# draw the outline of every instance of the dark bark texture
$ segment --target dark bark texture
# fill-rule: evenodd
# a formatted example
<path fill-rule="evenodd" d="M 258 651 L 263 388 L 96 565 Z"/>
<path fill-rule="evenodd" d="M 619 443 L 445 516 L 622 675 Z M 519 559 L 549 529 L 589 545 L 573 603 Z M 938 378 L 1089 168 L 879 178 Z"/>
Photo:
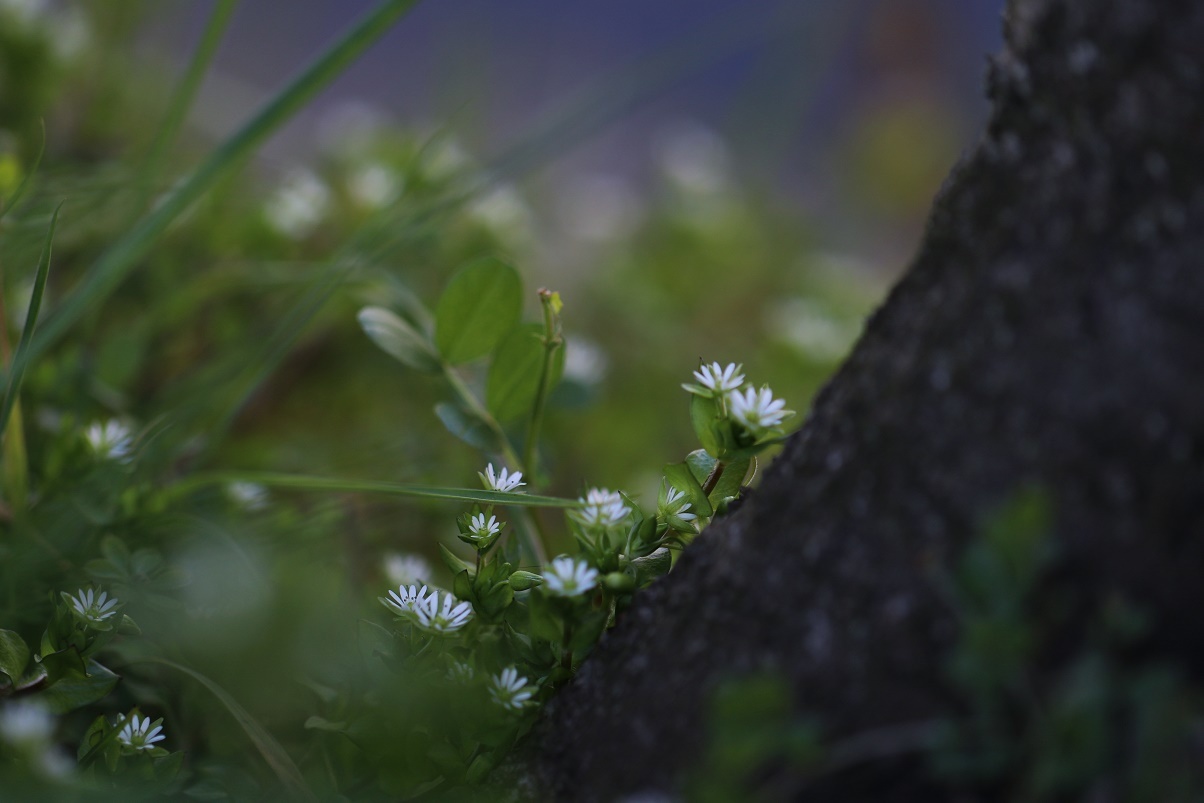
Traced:
<path fill-rule="evenodd" d="M 527 747 L 541 799 L 608 802 L 639 792 L 674 792 L 706 744 L 705 702 L 721 679 L 771 668 L 790 679 L 800 712 L 817 719 L 829 740 L 942 716 L 954 707 L 945 664 L 960 627 L 933 576 L 957 561 L 987 510 L 1027 482 L 1050 492 L 1059 549 L 1058 579 L 1082 606 L 1119 591 L 1145 607 L 1154 621 L 1139 650 L 1172 660 L 1196 681 L 1204 676 L 1204 240 L 1204 3 L 1193 0 L 1015 0 L 1005 14 L 1006 48 L 990 63 L 986 80 L 994 111 L 978 145 L 956 167 L 934 205 L 926 234 L 911 268 L 867 324 L 862 339 L 754 493 L 689 547 L 675 571 L 641 594 L 550 707 Z M 821 779 L 784 780 L 779 799 L 883 801 L 955 800 L 915 758 L 902 757 Z M 1067 655 L 1081 631 L 1068 627 Z"/>

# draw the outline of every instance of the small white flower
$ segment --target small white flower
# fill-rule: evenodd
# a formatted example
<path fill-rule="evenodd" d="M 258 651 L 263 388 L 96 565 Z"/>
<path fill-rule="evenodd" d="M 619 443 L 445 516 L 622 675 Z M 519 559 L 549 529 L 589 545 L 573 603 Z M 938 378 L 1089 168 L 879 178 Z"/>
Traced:
<path fill-rule="evenodd" d="M 785 400 L 775 399 L 772 392 L 767 385 L 758 390 L 750 388 L 743 393 L 736 391 L 731 392 L 728 397 L 732 416 L 749 430 L 756 431 L 775 427 L 794 412 L 785 409 Z"/>
<path fill-rule="evenodd" d="M 576 561 L 568 557 L 560 557 L 555 559 L 545 568 L 543 588 L 553 595 L 567 598 L 581 595 L 596 587 L 599 572 L 582 561 Z"/>
<path fill-rule="evenodd" d="M 384 557 L 384 573 L 391 583 L 401 585 L 407 585 L 415 583 L 426 584 L 431 580 L 431 568 L 429 563 L 419 555 L 409 554 L 390 553 Z"/>
<path fill-rule="evenodd" d="M 0 710 L 0 737 L 9 743 L 38 744 L 47 742 L 53 734 L 54 726 L 54 718 L 47 709 L 37 702 L 20 700 L 5 704 Z"/>
<path fill-rule="evenodd" d="M 527 678 L 520 676 L 516 668 L 512 666 L 505 669 L 497 675 L 492 676 L 489 689 L 492 699 L 498 704 L 504 708 L 517 711 L 522 709 L 534 694 L 534 689 L 529 687 Z"/>
<path fill-rule="evenodd" d="M 99 624 L 118 613 L 115 609 L 119 602 L 117 598 L 108 598 L 107 592 L 101 591 L 98 598 L 92 588 L 86 590 L 80 589 L 77 597 L 68 596 L 75 612 L 91 624 Z"/>
<path fill-rule="evenodd" d="M 268 500 L 268 494 L 265 487 L 256 483 L 241 481 L 229 482 L 226 488 L 228 495 L 240 506 L 250 511 L 262 510 L 266 507 Z"/>
<path fill-rule="evenodd" d="M 263 211 L 269 224 L 280 233 L 292 239 L 300 239 L 308 235 L 326 215 L 331 204 L 331 193 L 325 183 L 315 174 L 305 169 L 298 169 L 289 174 L 277 191 L 268 201 Z"/>
<path fill-rule="evenodd" d="M 585 497 L 578 500 L 586 506 L 573 512 L 576 519 L 589 528 L 606 528 L 622 523 L 632 511 L 625 503 L 620 493 L 603 488 L 595 488 L 588 491 Z"/>
<path fill-rule="evenodd" d="M 467 602 L 458 602 L 452 594 L 448 592 L 432 591 L 428 598 L 414 603 L 415 624 L 423 630 L 437 634 L 453 633 L 463 628 L 471 620 L 473 613 L 471 604 Z"/>
<path fill-rule="evenodd" d="M 110 420 L 103 423 L 95 422 L 90 425 L 85 432 L 85 437 L 95 453 L 103 457 L 121 462 L 129 461 L 132 444 L 132 438 L 129 428 L 118 420 Z"/>
<path fill-rule="evenodd" d="M 697 518 L 696 514 L 688 512 L 692 508 L 692 503 L 688 502 L 681 503 L 685 497 L 685 493 L 675 488 L 670 486 L 667 491 L 664 504 L 662 507 L 662 513 L 667 516 L 673 516 L 686 521 L 693 520 Z"/>
<path fill-rule="evenodd" d="M 484 513 L 479 513 L 471 518 L 469 525 L 470 534 L 476 538 L 482 540 L 494 537 L 501 532 L 501 526 L 498 522 L 495 516 L 491 515 L 487 522 Z"/>
<path fill-rule="evenodd" d="M 504 492 L 519 492 L 518 488 L 527 484 L 521 481 L 523 474 L 519 472 L 510 473 L 504 466 L 499 474 L 495 474 L 492 463 L 488 463 L 485 473 L 478 473 L 487 490 L 492 490 Z"/>
<path fill-rule="evenodd" d="M 361 206 L 371 209 L 382 207 L 390 203 L 400 196 L 404 183 L 401 177 L 391 168 L 379 162 L 372 162 L 358 167 L 346 177 L 348 191 L 354 201 Z"/>
<path fill-rule="evenodd" d="M 740 372 L 743 366 L 730 362 L 724 369 L 716 361 L 709 365 L 705 365 L 693 374 L 700 384 L 717 395 L 721 395 L 738 389 L 744 384 L 745 378 Z"/>
<path fill-rule="evenodd" d="M 426 585 L 401 585 L 397 591 L 389 590 L 389 599 L 378 598 L 385 606 L 399 615 L 405 617 L 415 616 L 419 605 L 423 604 L 431 593 Z"/>
<path fill-rule="evenodd" d="M 153 749 L 154 744 L 165 739 L 161 724 L 157 724 L 151 729 L 152 721 L 147 717 L 141 717 L 135 713 L 132 719 L 128 718 L 116 739 L 123 745 L 134 750 L 148 750 Z M 156 723 L 161 723 L 163 719 L 159 719 Z"/>

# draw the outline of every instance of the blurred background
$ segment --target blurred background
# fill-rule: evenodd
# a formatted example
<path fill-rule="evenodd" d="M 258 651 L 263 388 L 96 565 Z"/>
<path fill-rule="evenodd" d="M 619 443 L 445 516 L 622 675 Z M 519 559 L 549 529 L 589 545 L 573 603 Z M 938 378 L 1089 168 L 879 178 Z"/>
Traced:
<path fill-rule="evenodd" d="M 536 287 L 560 291 L 568 350 L 564 380 L 550 398 L 543 455 L 547 493 L 573 497 L 592 484 L 626 489 L 652 508 L 662 467 L 696 448 L 682 385 L 701 361 L 740 362 L 751 382 L 768 383 L 802 415 L 915 249 L 934 192 L 983 124 L 985 56 L 998 47 L 1002 0 L 572 0 L 430 0 L 414 10 L 238 170 L 173 225 L 113 293 L 28 371 L 23 394 L 29 477 L 51 552 L 0 550 L 9 574 L 4 625 L 34 634 L 46 615 L 45 590 L 106 577 L 153 642 L 220 681 L 271 725 L 296 733 L 312 709 L 296 706 L 298 687 L 246 669 L 284 660 L 332 686 L 347 678 L 356 617 L 376 615 L 382 589 L 421 574 L 446 584 L 435 545 L 455 543 L 454 514 L 446 505 L 353 494 L 307 494 L 234 486 L 181 499 L 162 490 L 197 471 L 261 469 L 346 478 L 474 487 L 485 460 L 440 423 L 432 408 L 448 396 L 442 381 L 406 369 L 374 346 L 356 324 L 363 305 L 386 306 L 420 326 L 455 268 L 484 255 L 502 256 L 523 272 L 529 321 L 537 319 Z M 99 255 L 371 4 L 368 0 L 257 0 L 239 3 L 174 146 L 158 154 L 156 135 L 215 4 L 164 0 L 0 0 L 0 196 L 9 196 L 46 141 L 31 197 L 0 229 L 0 263 L 9 338 L 16 343 L 50 213 L 64 203 L 44 307 L 52 315 Z M 238 753 L 228 719 L 206 720 L 205 702 L 130 683 L 121 688 L 132 701 L 190 713 L 198 724 L 176 730 L 185 748 L 205 743 L 215 756 Z M 135 436 L 132 458 L 117 466 L 85 451 L 83 427 L 110 418 L 126 422 Z M 96 566 L 106 537 L 143 556 L 134 574 Z M 549 515 L 554 551 L 569 541 Z M 480 389 L 484 370 L 470 366 L 463 379 Z"/>

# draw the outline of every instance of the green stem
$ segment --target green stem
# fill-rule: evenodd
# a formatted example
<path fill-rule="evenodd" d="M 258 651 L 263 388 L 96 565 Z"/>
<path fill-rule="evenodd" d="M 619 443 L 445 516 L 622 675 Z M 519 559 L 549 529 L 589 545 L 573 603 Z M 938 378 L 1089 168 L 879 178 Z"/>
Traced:
<path fill-rule="evenodd" d="M 491 430 L 500 446 L 504 459 L 514 468 L 525 473 L 524 464 L 520 459 L 500 425 L 451 367 L 445 363 L 443 367 L 445 377 L 462 404 L 481 419 Z M 519 507 L 513 520 L 514 528 L 523 550 L 532 561 L 540 565 L 546 562 L 546 536 L 538 519 Z"/>
<path fill-rule="evenodd" d="M 539 296 L 543 310 L 545 330 L 544 339 L 544 357 L 524 449 L 524 464 L 530 472 L 532 484 L 536 483 L 538 440 L 553 368 L 556 350 L 563 344 L 556 307 L 560 304 L 557 295 L 545 289 L 540 289 Z"/>
<path fill-rule="evenodd" d="M 721 479 L 727 464 L 720 460 L 715 463 L 715 464 L 710 472 L 702 484 L 702 489 L 705 495 L 709 497 Z"/>
<path fill-rule="evenodd" d="M 572 671 L 572 661 L 573 655 L 570 643 L 572 636 L 572 627 L 571 623 L 566 621 L 564 629 L 564 641 L 560 664 L 562 669 L 569 673 Z"/>

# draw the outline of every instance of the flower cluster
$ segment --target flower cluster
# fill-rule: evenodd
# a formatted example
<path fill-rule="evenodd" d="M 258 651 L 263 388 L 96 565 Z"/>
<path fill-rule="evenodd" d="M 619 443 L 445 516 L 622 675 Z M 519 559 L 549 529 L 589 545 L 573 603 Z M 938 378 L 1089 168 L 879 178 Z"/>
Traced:
<path fill-rule="evenodd" d="M 732 417 L 752 432 L 760 432 L 778 427 L 784 419 L 795 413 L 785 409 L 785 401 L 774 397 L 768 386 L 763 386 L 759 391 L 750 387 L 744 392 L 732 391 L 728 397 Z"/>

